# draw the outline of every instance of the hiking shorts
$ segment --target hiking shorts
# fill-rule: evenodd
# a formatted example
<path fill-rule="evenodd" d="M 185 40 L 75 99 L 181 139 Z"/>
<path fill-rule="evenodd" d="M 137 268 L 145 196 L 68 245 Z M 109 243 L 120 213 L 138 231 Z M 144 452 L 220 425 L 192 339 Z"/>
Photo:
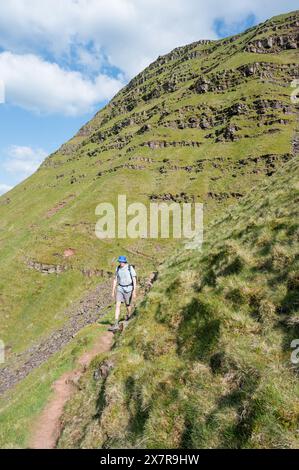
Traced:
<path fill-rule="evenodd" d="M 133 292 L 133 290 L 129 292 L 124 292 L 126 291 L 117 289 L 116 297 L 116 301 L 119 302 L 125 303 L 126 306 L 130 306 L 131 304 Z"/>

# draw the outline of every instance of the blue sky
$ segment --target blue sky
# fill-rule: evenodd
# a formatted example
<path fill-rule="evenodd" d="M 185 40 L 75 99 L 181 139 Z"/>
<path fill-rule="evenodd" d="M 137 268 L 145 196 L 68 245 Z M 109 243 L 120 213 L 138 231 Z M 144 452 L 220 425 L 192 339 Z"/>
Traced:
<path fill-rule="evenodd" d="M 91 112 L 74 117 L 59 115 L 40 115 L 9 104 L 0 105 L 0 121 L 1 125 L 0 148 L 0 191 L 3 183 L 3 193 L 6 187 L 4 185 L 13 186 L 32 173 L 36 168 L 41 160 L 60 146 L 63 142 L 72 137 L 81 126 L 91 117 Z M 20 164 L 25 157 L 26 161 L 30 160 L 28 170 L 25 170 L 21 163 L 18 170 L 14 164 L 17 156 L 15 151 L 16 147 L 25 149 L 23 154 L 19 156 Z M 33 150 L 32 158 L 30 159 L 25 150 L 27 147 Z"/>
<path fill-rule="evenodd" d="M 237 33 L 274 15 L 297 9 L 297 1 L 225 0 L 211 0 L 207 2 L 203 0 L 108 0 L 17 0 L 0 3 L 0 195 L 34 172 L 44 158 L 68 139 L 105 104 L 123 86 L 135 75 L 160 55 L 168 52 L 175 47 L 205 38 L 217 39 Z M 1 104 L 1 93 L 5 88 L 5 102 Z"/>

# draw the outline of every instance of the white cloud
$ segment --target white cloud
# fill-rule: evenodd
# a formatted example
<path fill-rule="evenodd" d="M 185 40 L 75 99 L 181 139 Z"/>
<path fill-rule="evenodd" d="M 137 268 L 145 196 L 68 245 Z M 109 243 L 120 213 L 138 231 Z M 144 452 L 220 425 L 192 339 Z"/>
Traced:
<path fill-rule="evenodd" d="M 8 186 L 10 185 L 0 183 L 0 195 L 4 194 L 13 188 L 11 187 L 13 186 Z"/>
<path fill-rule="evenodd" d="M 23 179 L 33 173 L 39 166 L 46 157 L 47 153 L 43 149 L 37 148 L 35 149 L 31 147 L 25 146 L 12 145 L 7 149 L 6 153 L 7 157 L 2 165 L 4 169 L 8 172 L 18 176 Z"/>
<path fill-rule="evenodd" d="M 273 2 L 273 0 L 225 0 L 212 0 L 208 2 L 202 0 L 52 0 L 12 0 L 0 3 L 0 44 L 3 48 L 19 53 L 26 53 L 38 50 L 51 52 L 57 58 L 71 56 L 76 48 L 81 48 L 81 59 L 88 65 L 91 60 L 90 55 L 82 50 L 92 43 L 96 50 L 102 50 L 109 59 L 111 64 L 121 69 L 130 78 L 161 53 L 165 53 L 175 47 L 198 39 L 215 37 L 213 25 L 215 19 L 221 17 L 229 24 L 243 21 L 246 16 L 253 13 L 259 21 L 280 13 L 298 8 L 298 0 L 288 0 Z"/>
<path fill-rule="evenodd" d="M 76 115 L 91 111 L 96 103 L 110 98 L 121 88 L 122 84 L 120 80 L 109 77 L 103 74 L 98 75 L 94 80 L 89 80 L 83 76 L 78 72 L 64 70 L 56 64 L 48 62 L 32 54 L 19 55 L 8 52 L 4 52 L 0 54 L 0 69 L 1 77 L 5 84 L 7 101 L 27 109 L 44 112 L 54 112 L 70 115 Z"/>
<path fill-rule="evenodd" d="M 119 69 L 127 81 L 160 55 L 168 52 L 175 47 L 205 38 L 216 38 L 214 23 L 217 18 L 222 18 L 226 25 L 241 24 L 250 14 L 254 14 L 258 22 L 276 14 L 298 8 L 297 0 L 287 0 L 274 2 L 270 0 L 225 0 L 158 0 L 12 0 L 0 3 L 0 46 L 5 52 L 0 53 L 0 78 L 6 81 L 7 101 L 37 112 L 62 113 L 68 115 L 78 115 L 92 111 L 97 103 L 111 98 L 124 83 L 121 75 L 116 78 L 111 71 L 111 66 Z"/>

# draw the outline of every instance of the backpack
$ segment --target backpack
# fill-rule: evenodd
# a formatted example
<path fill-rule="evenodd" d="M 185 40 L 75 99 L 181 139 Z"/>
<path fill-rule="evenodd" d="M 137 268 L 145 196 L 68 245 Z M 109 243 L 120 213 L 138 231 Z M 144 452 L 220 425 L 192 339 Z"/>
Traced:
<path fill-rule="evenodd" d="M 127 287 L 133 285 L 133 290 L 134 288 L 133 278 L 131 270 L 131 265 L 128 264 L 128 268 L 131 279 L 131 284 L 125 286 L 119 285 L 122 287 Z M 117 276 L 120 268 L 120 267 L 119 265 L 117 268 Z"/>

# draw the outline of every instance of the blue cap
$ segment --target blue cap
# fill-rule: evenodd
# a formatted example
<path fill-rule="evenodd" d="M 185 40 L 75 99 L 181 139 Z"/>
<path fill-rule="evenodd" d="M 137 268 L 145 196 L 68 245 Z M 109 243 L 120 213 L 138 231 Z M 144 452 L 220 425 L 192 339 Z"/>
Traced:
<path fill-rule="evenodd" d="M 126 256 L 119 256 L 118 261 L 119 262 L 127 263 L 127 259 Z"/>

